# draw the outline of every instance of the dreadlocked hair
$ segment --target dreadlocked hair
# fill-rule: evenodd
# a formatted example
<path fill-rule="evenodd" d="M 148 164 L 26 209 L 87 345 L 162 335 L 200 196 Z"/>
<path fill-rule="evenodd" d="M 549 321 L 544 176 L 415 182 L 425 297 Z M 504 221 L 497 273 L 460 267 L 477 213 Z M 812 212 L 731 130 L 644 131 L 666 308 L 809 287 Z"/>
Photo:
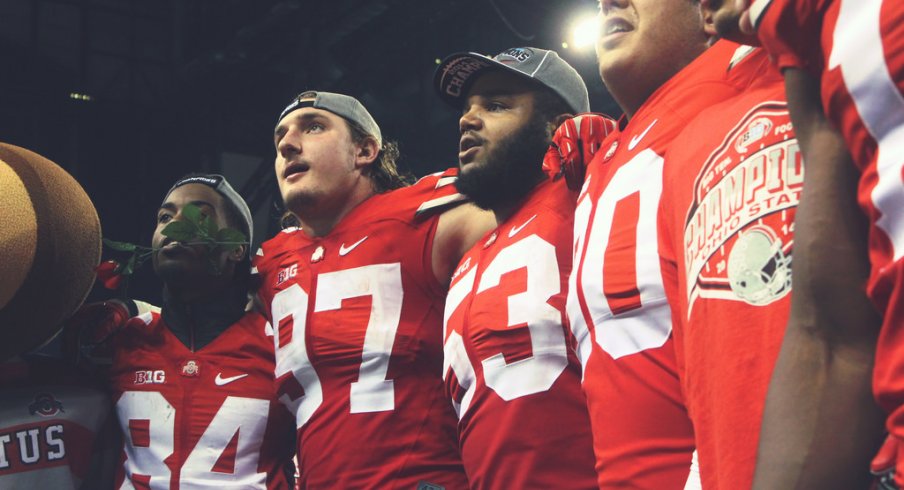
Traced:
<path fill-rule="evenodd" d="M 377 193 L 381 193 L 410 185 L 416 180 L 410 172 L 400 170 L 397 163 L 400 153 L 398 145 L 395 141 L 384 141 L 379 151 L 377 159 L 363 170 L 364 174 L 370 178 Z M 352 141 L 356 144 L 361 144 L 369 138 L 373 138 L 357 123 L 345 119 L 350 130 Z"/>

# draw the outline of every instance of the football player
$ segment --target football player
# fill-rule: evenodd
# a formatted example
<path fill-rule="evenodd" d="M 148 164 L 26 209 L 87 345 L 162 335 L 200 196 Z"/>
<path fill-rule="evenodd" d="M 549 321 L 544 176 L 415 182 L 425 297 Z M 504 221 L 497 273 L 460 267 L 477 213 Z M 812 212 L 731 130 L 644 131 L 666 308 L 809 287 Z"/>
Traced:
<path fill-rule="evenodd" d="M 191 175 L 176 182 L 166 195 L 157 214 L 157 224 L 152 241 L 154 270 L 164 283 L 162 309 L 132 318 L 108 339 L 113 360 L 109 372 L 115 406 L 124 440 L 124 456 L 115 488 L 183 489 L 187 488 L 260 489 L 285 489 L 294 486 L 294 445 L 292 416 L 277 399 L 273 381 L 274 358 L 266 320 L 257 312 L 247 312 L 250 266 L 247 244 L 228 250 L 174 240 L 160 233 L 169 223 L 185 220 L 194 208 L 219 228 L 234 227 L 251 239 L 251 214 L 245 202 L 221 175 Z"/>
<path fill-rule="evenodd" d="M 763 50 L 742 45 L 723 69 L 740 90 L 738 95 L 709 107 L 685 127 L 666 152 L 660 214 L 660 250 L 664 275 L 672 279 L 664 283 L 673 314 L 673 330 L 686 406 L 693 422 L 703 488 L 751 488 L 761 419 L 768 384 L 787 323 L 791 299 L 791 278 L 795 215 L 803 184 L 803 162 L 787 109 L 782 78 Z M 706 32 L 712 37 L 726 20 L 725 2 L 701 2 Z"/>
<path fill-rule="evenodd" d="M 616 132 L 608 137 L 588 165 L 586 180 L 577 200 L 574 234 L 574 266 L 568 288 L 568 313 L 584 369 L 583 385 L 588 401 L 601 488 L 698 488 L 697 473 L 689 474 L 694 446 L 694 432 L 686 410 L 679 380 L 679 364 L 685 360 L 675 353 L 671 315 L 664 285 L 674 281 L 673 273 L 661 263 L 657 222 L 660 198 L 665 184 L 663 168 L 673 164 L 667 155 L 673 145 L 694 144 L 676 137 L 700 111 L 739 92 L 727 69 L 739 45 L 720 41 L 711 47 L 696 0 L 604 0 L 600 2 L 599 31 L 596 47 L 600 74 L 608 89 L 624 112 Z"/>
<path fill-rule="evenodd" d="M 275 171 L 283 201 L 299 223 L 264 243 L 254 262 L 260 277 L 259 297 L 275 329 L 276 376 L 280 399 L 295 415 L 302 488 L 465 488 L 468 484 L 462 469 L 455 430 L 455 415 L 442 392 L 442 306 L 452 271 L 465 251 L 494 224 L 493 215 L 466 204 L 454 188 L 455 171 L 428 176 L 407 187 L 396 172 L 394 146 L 384 142 L 379 126 L 358 99 L 337 93 L 311 91 L 300 94 L 280 114 L 275 131 Z"/>
<path fill-rule="evenodd" d="M 570 271 L 574 201 L 577 192 L 568 188 L 565 179 L 547 180 L 541 164 L 556 128 L 574 114 L 589 112 L 588 92 L 579 74 L 554 51 L 526 47 L 509 49 L 492 58 L 474 53 L 457 53 L 446 58 L 437 68 L 434 85 L 441 98 L 460 111 L 460 174 L 455 186 L 478 206 L 493 211 L 498 225 L 465 254 L 453 276 L 445 311 L 445 389 L 459 417 L 459 438 L 465 471 L 472 489 L 514 488 L 525 489 L 597 489 L 589 418 L 580 385 L 581 371 L 564 318 L 567 278 Z M 590 141 L 603 138 L 615 121 L 590 114 L 582 116 L 593 123 L 580 129 L 598 133 L 583 135 Z"/>
<path fill-rule="evenodd" d="M 806 251 L 807 266 L 795 269 L 795 291 L 801 283 L 807 296 L 796 294 L 792 317 L 769 392 L 756 479 L 756 488 L 864 488 L 868 479 L 868 462 L 880 439 L 882 415 L 871 398 L 870 390 L 889 415 L 885 426 L 891 437 L 876 470 L 898 469 L 894 479 L 904 483 L 904 450 L 897 449 L 904 437 L 904 384 L 900 383 L 902 302 L 898 299 L 902 286 L 901 244 L 902 157 L 899 149 L 904 107 L 901 70 L 903 10 L 899 2 L 822 0 L 735 2 L 744 32 L 756 34 L 785 77 L 788 99 L 808 164 L 808 177 L 797 235 L 811 245 Z M 863 287 L 883 318 L 878 322 L 863 297 Z M 859 204 L 861 216 L 854 214 Z"/>

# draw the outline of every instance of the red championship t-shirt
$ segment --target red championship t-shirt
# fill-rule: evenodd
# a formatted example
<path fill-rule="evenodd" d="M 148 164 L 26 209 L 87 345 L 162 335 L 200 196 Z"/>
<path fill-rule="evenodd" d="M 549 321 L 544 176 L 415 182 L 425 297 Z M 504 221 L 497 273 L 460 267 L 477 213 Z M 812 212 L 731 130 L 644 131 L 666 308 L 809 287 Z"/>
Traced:
<path fill-rule="evenodd" d="M 704 111 L 679 135 L 666 154 L 660 217 L 660 255 L 677 282 L 665 284 L 673 312 L 673 330 L 686 402 L 695 430 L 702 483 L 707 490 L 751 487 L 763 409 L 767 388 L 783 337 L 790 307 L 793 222 L 803 183 L 803 163 L 787 110 L 783 79 L 762 50 L 751 50 L 731 67 L 732 77 L 745 87 L 741 94 Z"/>

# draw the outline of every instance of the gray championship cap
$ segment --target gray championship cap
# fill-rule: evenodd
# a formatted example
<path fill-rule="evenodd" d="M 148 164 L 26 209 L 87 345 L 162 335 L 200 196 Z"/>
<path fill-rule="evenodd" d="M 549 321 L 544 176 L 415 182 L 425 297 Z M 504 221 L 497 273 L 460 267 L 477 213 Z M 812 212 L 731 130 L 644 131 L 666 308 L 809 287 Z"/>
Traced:
<path fill-rule="evenodd" d="M 311 107 L 331 112 L 357 124 L 368 134 L 376 138 L 378 146 L 382 148 L 382 135 L 379 127 L 373 117 L 357 99 L 346 95 L 336 93 L 317 91 L 307 91 L 295 97 L 292 101 L 280 114 L 277 124 L 289 113 L 300 108 Z"/>
<path fill-rule="evenodd" d="M 479 75 L 489 70 L 502 70 L 541 84 L 560 96 L 575 113 L 589 112 L 590 108 L 587 88 L 583 80 L 576 70 L 553 51 L 530 47 L 520 47 L 506 50 L 492 58 L 474 52 L 458 53 L 449 56 L 440 64 L 435 73 L 434 84 L 441 98 L 454 107 L 461 108 L 468 91 Z"/>
<path fill-rule="evenodd" d="M 247 228 L 249 248 L 252 241 L 253 225 L 252 214 L 246 202 L 232 186 L 228 182 L 223 175 L 215 174 L 197 174 L 184 177 L 177 181 L 169 190 L 164 198 L 163 203 L 175 189 L 184 185 L 191 184 L 202 184 L 212 188 L 237 209 Z"/>

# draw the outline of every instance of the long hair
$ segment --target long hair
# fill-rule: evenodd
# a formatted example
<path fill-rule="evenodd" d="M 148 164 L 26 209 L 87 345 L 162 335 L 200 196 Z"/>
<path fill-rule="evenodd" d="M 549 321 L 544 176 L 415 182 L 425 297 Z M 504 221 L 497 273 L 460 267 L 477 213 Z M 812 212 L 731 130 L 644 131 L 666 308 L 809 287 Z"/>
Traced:
<path fill-rule="evenodd" d="M 381 193 L 410 185 L 416 180 L 409 172 L 400 170 L 397 163 L 400 153 L 397 143 L 387 140 L 379 150 L 378 158 L 364 169 L 364 174 L 370 178 L 377 193 Z M 374 137 L 367 133 L 361 126 L 354 122 L 343 118 L 348 126 L 352 140 L 356 144 L 361 144 L 368 139 Z"/>

